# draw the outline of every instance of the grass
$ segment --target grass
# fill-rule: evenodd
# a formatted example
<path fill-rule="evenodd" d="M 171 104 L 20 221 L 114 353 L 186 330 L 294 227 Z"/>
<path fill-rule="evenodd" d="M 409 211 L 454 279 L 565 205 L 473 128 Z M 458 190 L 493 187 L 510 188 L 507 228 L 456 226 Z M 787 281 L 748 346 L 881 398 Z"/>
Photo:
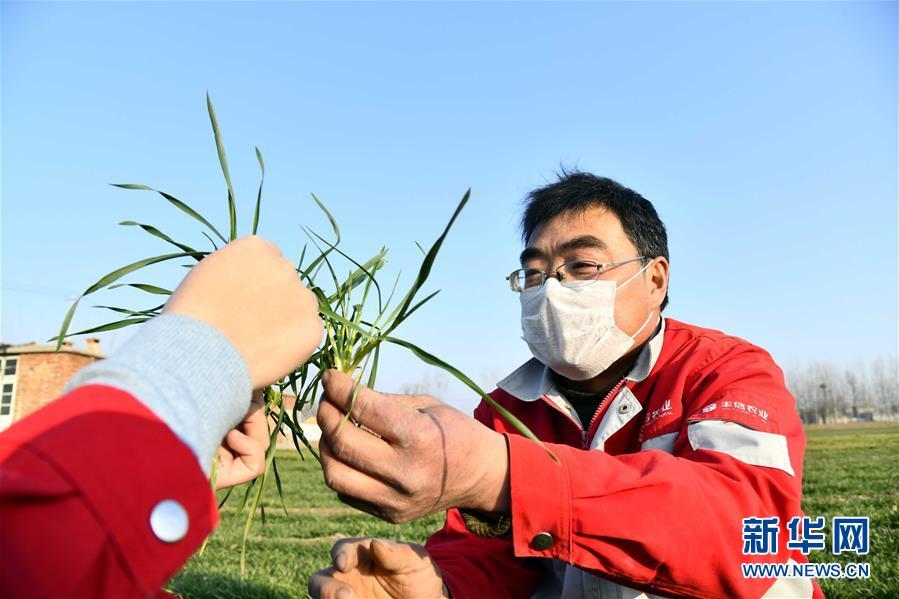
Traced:
<path fill-rule="evenodd" d="M 224 598 L 263 597 L 293 598 L 306 596 L 306 581 L 313 572 L 330 565 L 330 548 L 338 538 L 357 536 L 372 536 L 418 542 L 423 542 L 431 532 L 442 525 L 443 515 L 435 515 L 404 525 L 392 525 L 348 507 L 338 500 L 335 493 L 325 486 L 318 461 L 309 458 L 302 462 L 294 452 L 278 451 L 278 461 L 287 513 L 286 515 L 273 485 L 267 486 L 260 504 L 265 509 L 265 519 L 257 516 L 247 543 L 246 574 L 243 582 L 240 577 L 240 548 L 245 518 L 234 513 L 237 503 L 234 497 L 221 509 L 221 523 L 210 539 L 202 555 L 195 555 L 172 581 L 169 590 L 185 597 L 220 597 Z"/>
<path fill-rule="evenodd" d="M 233 513 L 237 502 L 232 499 L 222 510 L 222 521 L 202 555 L 194 556 L 171 582 L 169 589 L 185 597 L 213 597 L 232 598 L 255 597 L 288 598 L 306 595 L 306 581 L 310 574 L 329 565 L 329 550 L 336 539 L 351 536 L 372 536 L 422 542 L 443 523 L 441 514 L 404 525 L 391 525 L 344 506 L 323 483 L 321 471 L 315 459 L 300 460 L 288 451 L 279 456 L 279 467 L 284 485 L 285 514 L 273 486 L 267 488 L 261 502 L 265 512 L 265 523 L 257 516 L 247 544 L 247 574 L 240 580 L 240 547 L 245 519 Z M 829 550 L 811 553 L 812 561 L 870 562 L 872 575 L 869 580 L 824 580 L 820 581 L 827 597 L 899 597 L 899 483 L 896 465 L 899 460 L 899 425 L 875 424 L 807 428 L 808 442 L 804 480 L 804 511 L 811 516 L 825 516 L 829 533 L 832 516 L 871 516 L 871 553 L 864 557 L 831 555 Z"/>
<path fill-rule="evenodd" d="M 899 476 L 896 471 L 899 460 L 899 424 L 872 423 L 853 426 L 817 426 L 807 428 L 808 446 L 805 463 L 803 508 L 806 514 L 813 517 L 825 516 L 828 550 L 810 553 L 811 560 L 817 562 L 867 562 L 871 564 L 871 578 L 867 580 L 821 580 L 821 585 L 827 597 L 899 597 Z M 830 553 L 830 530 L 832 516 L 870 516 L 871 548 L 868 556 L 843 555 L 835 556 Z"/>

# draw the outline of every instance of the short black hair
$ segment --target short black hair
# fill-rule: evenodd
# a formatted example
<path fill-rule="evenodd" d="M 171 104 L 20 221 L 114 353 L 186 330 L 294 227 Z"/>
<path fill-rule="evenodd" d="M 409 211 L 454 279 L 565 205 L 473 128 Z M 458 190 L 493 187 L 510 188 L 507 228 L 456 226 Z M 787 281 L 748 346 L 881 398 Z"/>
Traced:
<path fill-rule="evenodd" d="M 670 261 L 668 249 L 666 228 L 651 202 L 633 190 L 611 179 L 572 169 L 562 168 L 557 175 L 557 180 L 532 191 L 525 197 L 521 225 L 522 240 L 525 244 L 539 226 L 564 212 L 581 212 L 593 206 L 601 206 L 613 212 L 620 220 L 625 234 L 641 255 L 647 258 L 664 257 Z M 660 309 L 667 307 L 668 299 L 667 293 Z"/>

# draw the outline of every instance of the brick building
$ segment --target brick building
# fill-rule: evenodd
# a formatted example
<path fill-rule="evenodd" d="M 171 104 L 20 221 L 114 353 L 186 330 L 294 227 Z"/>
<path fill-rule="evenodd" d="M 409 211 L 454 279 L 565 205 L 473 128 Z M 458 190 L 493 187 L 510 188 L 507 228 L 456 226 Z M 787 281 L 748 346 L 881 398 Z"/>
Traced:
<path fill-rule="evenodd" d="M 102 358 L 100 351 L 100 340 L 87 338 L 86 349 L 75 348 L 71 341 L 66 341 L 57 353 L 54 345 L 38 345 L 34 343 L 22 345 L 0 345 L 0 430 L 5 429 L 13 422 L 27 415 L 61 395 L 64 386 L 74 373 L 90 363 Z"/>

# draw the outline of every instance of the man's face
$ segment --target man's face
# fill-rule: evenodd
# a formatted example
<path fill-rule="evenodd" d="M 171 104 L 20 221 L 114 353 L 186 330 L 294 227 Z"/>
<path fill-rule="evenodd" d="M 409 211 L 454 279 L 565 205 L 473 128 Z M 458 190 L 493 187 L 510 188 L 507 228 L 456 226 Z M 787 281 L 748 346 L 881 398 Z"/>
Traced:
<path fill-rule="evenodd" d="M 566 262 L 588 260 L 603 264 L 631 259 L 641 255 L 625 234 L 619 219 L 614 213 L 600 206 L 594 206 L 582 212 L 565 212 L 539 226 L 530 237 L 526 248 L 521 255 L 522 268 L 535 268 L 545 271 L 553 271 Z M 626 333 L 632 336 L 645 322 L 653 309 L 657 315 L 667 287 L 668 264 L 664 258 L 658 258 L 639 276 L 616 292 L 615 322 Z M 599 279 L 614 280 L 619 285 L 635 275 L 644 266 L 639 260 L 606 270 Z M 652 326 L 646 326 L 635 340 L 637 344 L 641 343 L 653 333 Z"/>

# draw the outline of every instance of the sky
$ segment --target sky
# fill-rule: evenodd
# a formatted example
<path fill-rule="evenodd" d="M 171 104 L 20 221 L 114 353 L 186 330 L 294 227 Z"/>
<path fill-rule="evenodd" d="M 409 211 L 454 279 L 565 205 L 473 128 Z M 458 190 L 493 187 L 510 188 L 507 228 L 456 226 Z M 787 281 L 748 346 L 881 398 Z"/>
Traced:
<path fill-rule="evenodd" d="M 305 239 L 301 224 L 327 235 L 330 226 L 309 197 L 312 191 L 327 204 L 341 226 L 345 251 L 364 260 L 386 244 L 390 249 L 385 281 L 402 271 L 400 289 L 408 285 L 422 258 L 415 244 L 433 243 L 467 188 L 473 196 L 446 241 L 426 290 L 442 292 L 397 331 L 489 388 L 530 356 L 520 336 L 520 303 L 503 278 L 518 265 L 520 204 L 528 191 L 553 179 L 561 165 L 616 179 L 652 201 L 668 228 L 671 265 L 669 317 L 738 335 L 768 350 L 785 370 L 817 360 L 848 367 L 897 353 L 897 3 L 180 3 L 2 3 L 0 99 L 0 338 L 5 343 L 42 342 L 55 334 L 70 301 L 104 274 L 132 261 L 170 251 L 164 242 L 117 223 L 128 219 L 152 224 L 179 240 L 208 248 L 197 224 L 154 194 L 116 189 L 107 183 L 142 183 L 173 193 L 226 230 L 226 195 L 205 105 L 207 90 L 213 99 L 229 158 L 243 234 L 249 232 L 259 175 L 254 145 L 265 155 L 266 174 L 260 234 L 276 242 L 287 256 L 298 257 Z M 378 388 L 394 392 L 425 383 L 438 388 L 441 377 L 401 349 L 382 355 Z M 76 330 L 98 325 L 116 317 L 91 305 L 154 306 L 153 299 L 121 289 L 86 297 L 74 320 Z M 176 266 L 150 269 L 126 280 L 174 287 L 185 270 Z M 445 398 L 466 409 L 477 399 L 458 383 L 445 379 Z M 135 329 L 103 334 L 104 351 L 113 352 Z"/>

